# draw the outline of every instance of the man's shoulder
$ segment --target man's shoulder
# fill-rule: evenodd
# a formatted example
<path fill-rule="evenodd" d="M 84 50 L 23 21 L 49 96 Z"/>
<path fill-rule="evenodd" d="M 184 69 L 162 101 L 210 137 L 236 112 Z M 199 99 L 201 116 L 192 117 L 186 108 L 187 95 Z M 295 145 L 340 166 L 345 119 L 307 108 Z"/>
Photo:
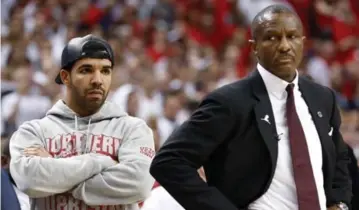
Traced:
<path fill-rule="evenodd" d="M 237 81 L 223 86 L 216 89 L 209 94 L 208 97 L 222 98 L 225 99 L 241 99 L 250 97 L 251 89 L 251 81 L 248 77 Z"/>
<path fill-rule="evenodd" d="M 117 124 L 136 125 L 145 123 L 145 121 L 140 118 L 132 116 L 131 116 L 125 111 L 123 107 L 116 103 L 112 101 L 106 101 L 105 105 L 104 103 L 105 108 L 104 109 L 105 117 L 101 117 L 100 121 L 105 120 L 110 120 Z"/>
<path fill-rule="evenodd" d="M 128 115 L 125 116 L 117 117 L 113 119 L 114 124 L 115 122 L 115 127 L 123 129 L 130 130 L 135 129 L 140 127 L 147 128 L 148 128 L 146 121 L 140 118 Z"/>
<path fill-rule="evenodd" d="M 36 136 L 40 136 L 39 132 L 40 132 L 42 126 L 47 125 L 46 121 L 42 121 L 46 118 L 42 118 L 40 119 L 35 119 L 23 122 L 18 128 L 16 132 L 15 130 L 15 133 L 20 132 L 24 133 L 22 132 L 30 133 Z"/>
<path fill-rule="evenodd" d="M 309 86 L 311 91 L 313 91 L 313 94 L 325 94 L 325 96 L 327 96 L 332 95 L 333 91 L 330 88 L 317 83 L 309 78 L 305 76 L 300 76 L 300 83 L 302 83 L 304 85 Z"/>

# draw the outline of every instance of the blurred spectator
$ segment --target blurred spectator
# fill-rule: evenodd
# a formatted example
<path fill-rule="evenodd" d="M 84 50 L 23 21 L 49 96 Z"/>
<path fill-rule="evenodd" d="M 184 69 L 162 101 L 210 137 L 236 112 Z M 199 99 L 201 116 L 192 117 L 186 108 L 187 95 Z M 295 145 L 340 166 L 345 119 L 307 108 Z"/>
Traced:
<path fill-rule="evenodd" d="M 36 88 L 34 84 L 32 71 L 26 66 L 21 66 L 17 68 L 13 74 L 16 85 L 16 89 L 14 92 L 7 95 L 2 99 L 2 116 L 3 120 L 7 122 L 7 128 L 5 129 L 10 129 L 10 131 L 13 131 L 19 126 L 26 121 L 43 117 L 51 106 L 52 105 L 50 100 L 48 97 L 37 94 L 34 89 Z"/>
<path fill-rule="evenodd" d="M 160 140 L 160 146 L 161 146 L 173 131 L 177 127 L 180 125 L 177 121 L 177 117 L 182 107 L 182 105 L 178 94 L 174 93 L 169 93 L 165 96 L 164 100 L 164 104 L 163 115 L 158 118 L 157 122 L 157 126 L 159 134 Z"/>
<path fill-rule="evenodd" d="M 316 48 L 317 49 L 315 54 L 309 61 L 307 65 L 307 73 L 311 76 L 313 80 L 322 85 L 327 87 L 331 87 L 331 71 L 332 71 L 331 67 L 333 60 L 335 56 L 335 44 L 331 36 L 331 32 L 328 31 L 327 33 L 323 32 L 319 39 L 315 42 Z"/>
<path fill-rule="evenodd" d="M 139 104 L 139 98 L 138 91 L 133 85 L 128 84 L 124 85 L 123 85 L 115 91 L 111 97 L 111 100 L 119 105 L 131 116 L 137 117 L 138 116 Z"/>

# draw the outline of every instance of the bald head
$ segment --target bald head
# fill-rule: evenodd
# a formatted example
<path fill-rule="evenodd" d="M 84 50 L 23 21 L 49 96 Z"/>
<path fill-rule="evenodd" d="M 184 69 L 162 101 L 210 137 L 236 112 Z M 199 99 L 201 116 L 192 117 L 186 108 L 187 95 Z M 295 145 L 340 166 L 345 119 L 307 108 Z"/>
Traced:
<path fill-rule="evenodd" d="M 254 18 L 251 25 L 251 29 L 253 38 L 254 40 L 257 36 L 258 32 L 258 28 L 264 24 L 265 22 L 270 21 L 272 20 L 274 16 L 282 14 L 288 15 L 292 15 L 299 19 L 297 13 L 287 6 L 285 5 L 279 4 L 275 4 L 277 5 L 272 5 L 265 8 L 258 13 Z M 302 23 L 299 20 L 300 24 Z"/>

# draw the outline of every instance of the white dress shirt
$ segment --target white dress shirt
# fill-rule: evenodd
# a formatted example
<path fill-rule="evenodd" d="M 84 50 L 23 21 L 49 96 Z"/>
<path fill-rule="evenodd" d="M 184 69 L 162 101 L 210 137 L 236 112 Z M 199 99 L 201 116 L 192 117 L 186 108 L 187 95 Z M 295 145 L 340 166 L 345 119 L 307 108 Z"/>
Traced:
<path fill-rule="evenodd" d="M 167 118 L 163 116 L 159 117 L 158 116 L 157 122 L 157 126 L 160 139 L 159 140 L 159 144 L 161 147 L 176 128 L 177 128 L 179 124 L 175 121 L 170 120 Z"/>
<path fill-rule="evenodd" d="M 185 210 L 166 190 L 161 186 L 159 186 L 152 190 L 151 193 L 150 197 L 149 197 L 145 200 L 141 210 Z"/>
<path fill-rule="evenodd" d="M 20 205 L 20 209 L 23 210 L 30 210 L 31 208 L 30 203 L 30 199 L 28 195 L 21 191 L 14 185 L 13 186 L 15 191 Z"/>
<path fill-rule="evenodd" d="M 285 114 L 286 108 L 287 93 L 285 89 L 289 83 L 275 76 L 258 64 L 257 68 L 265 84 L 268 93 L 272 108 L 277 131 L 280 138 L 278 142 L 278 154 L 277 163 L 273 179 L 268 190 L 258 199 L 252 203 L 249 207 L 250 210 L 271 210 L 275 209 L 286 210 L 294 210 L 298 209 L 297 197 L 292 164 L 290 146 L 287 123 Z M 326 198 L 325 194 L 322 167 L 322 152 L 321 143 L 318 134 L 307 105 L 298 87 L 298 72 L 296 77 L 292 83 L 295 85 L 294 90 L 294 97 L 297 113 L 304 131 L 307 143 L 317 189 L 318 190 L 319 202 L 322 210 L 326 210 Z"/>

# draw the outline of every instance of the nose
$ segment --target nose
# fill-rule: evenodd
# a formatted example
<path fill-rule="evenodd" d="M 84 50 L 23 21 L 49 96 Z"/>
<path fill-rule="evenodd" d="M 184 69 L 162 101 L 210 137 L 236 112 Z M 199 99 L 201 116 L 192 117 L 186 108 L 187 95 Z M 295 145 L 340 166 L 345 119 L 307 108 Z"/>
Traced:
<path fill-rule="evenodd" d="M 102 76 L 100 71 L 95 71 L 93 74 L 93 76 L 91 82 L 94 86 L 101 86 L 103 82 L 102 80 Z"/>
<path fill-rule="evenodd" d="M 283 36 L 279 45 L 279 51 L 282 53 L 286 53 L 290 50 L 290 46 L 287 38 L 284 36 L 284 38 Z"/>

